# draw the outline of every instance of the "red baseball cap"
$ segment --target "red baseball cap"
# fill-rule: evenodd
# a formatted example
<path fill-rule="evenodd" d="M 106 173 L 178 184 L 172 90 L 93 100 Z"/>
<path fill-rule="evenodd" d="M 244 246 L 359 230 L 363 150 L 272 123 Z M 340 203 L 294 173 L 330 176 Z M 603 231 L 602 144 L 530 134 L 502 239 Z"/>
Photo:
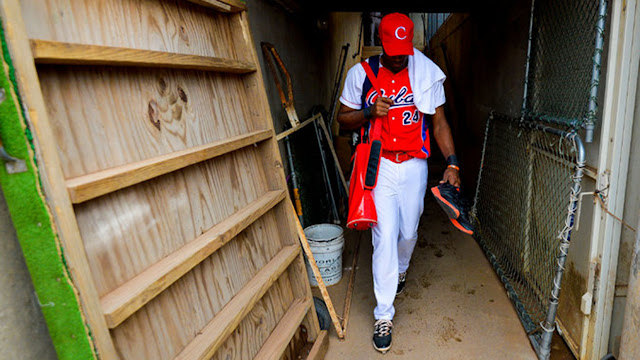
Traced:
<path fill-rule="evenodd" d="M 409 55 L 413 55 L 413 39 L 414 25 L 411 19 L 406 15 L 399 13 L 391 13 L 382 18 L 379 28 L 379 35 L 385 52 L 388 56 Z"/>

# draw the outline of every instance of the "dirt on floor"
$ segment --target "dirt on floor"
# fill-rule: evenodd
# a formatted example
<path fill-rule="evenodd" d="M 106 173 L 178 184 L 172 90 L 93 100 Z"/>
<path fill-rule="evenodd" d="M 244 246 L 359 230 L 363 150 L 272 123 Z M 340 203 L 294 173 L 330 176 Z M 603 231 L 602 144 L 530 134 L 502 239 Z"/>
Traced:
<path fill-rule="evenodd" d="M 343 258 L 343 277 L 340 283 L 328 288 L 338 314 L 342 316 L 355 245 L 359 240 L 360 244 L 354 290 L 345 340 L 338 340 L 334 329 L 330 329 L 330 344 L 326 359 L 468 359 L 536 359 L 535 353 L 500 280 L 473 238 L 455 229 L 428 193 L 425 202 L 425 209 L 419 228 L 419 237 L 408 273 L 406 289 L 395 301 L 396 315 L 394 320 L 393 343 L 388 353 L 384 355 L 377 352 L 372 346 L 373 314 L 375 303 L 371 270 L 372 247 L 369 232 L 345 231 L 346 243 Z M 552 359 L 573 359 L 560 339 L 554 346 Z M 319 292 L 314 288 L 314 295 L 320 297 Z"/>

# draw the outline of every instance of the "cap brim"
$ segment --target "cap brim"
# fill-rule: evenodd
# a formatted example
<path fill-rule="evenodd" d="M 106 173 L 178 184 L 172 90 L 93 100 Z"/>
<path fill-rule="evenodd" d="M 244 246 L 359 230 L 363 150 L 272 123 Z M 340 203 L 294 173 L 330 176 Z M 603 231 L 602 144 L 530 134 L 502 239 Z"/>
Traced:
<path fill-rule="evenodd" d="M 404 45 L 403 43 L 402 45 L 396 44 L 392 44 L 394 45 L 383 46 L 385 54 L 389 56 L 414 55 L 413 45 L 411 44 Z"/>

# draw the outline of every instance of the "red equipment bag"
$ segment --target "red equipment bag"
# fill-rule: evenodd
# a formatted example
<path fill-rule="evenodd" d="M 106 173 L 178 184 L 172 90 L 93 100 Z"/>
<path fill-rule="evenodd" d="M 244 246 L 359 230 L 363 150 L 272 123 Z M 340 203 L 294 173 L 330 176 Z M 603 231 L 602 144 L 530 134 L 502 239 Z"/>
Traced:
<path fill-rule="evenodd" d="M 372 191 L 376 186 L 382 148 L 381 135 L 382 119 L 371 119 L 368 129 L 362 128 L 360 142 L 356 147 L 355 153 L 353 159 L 353 166 L 350 179 L 349 200 L 349 209 L 347 223 L 348 228 L 356 230 L 367 230 L 377 224 L 377 215 L 373 198 Z M 377 80 L 368 63 L 361 62 L 373 87 L 379 95 L 381 93 L 377 84 Z"/>

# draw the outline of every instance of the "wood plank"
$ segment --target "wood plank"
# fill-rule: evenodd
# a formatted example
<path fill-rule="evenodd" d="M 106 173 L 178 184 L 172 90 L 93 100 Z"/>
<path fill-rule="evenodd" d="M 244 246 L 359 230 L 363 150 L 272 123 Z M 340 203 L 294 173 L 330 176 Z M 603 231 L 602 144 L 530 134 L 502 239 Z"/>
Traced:
<path fill-rule="evenodd" d="M 319 113 L 304 121 L 297 126 L 289 129 L 281 133 L 276 135 L 276 140 L 279 141 L 288 136 L 308 125 L 319 118 L 321 118 L 322 115 Z"/>
<path fill-rule="evenodd" d="M 259 351 L 290 307 L 296 299 L 291 292 L 288 278 L 284 273 L 254 306 L 233 332 L 218 349 L 214 355 L 210 360 L 249 359 L 253 359 Z M 302 335 L 299 330 L 293 340 Z M 295 359 L 295 357 L 291 357 L 288 359 Z M 197 330 L 201 330 L 202 326 Z"/>
<path fill-rule="evenodd" d="M 344 333 L 343 328 L 336 311 L 318 267 L 303 229 L 298 218 L 295 217 L 296 224 L 301 245 L 312 269 L 313 274 L 318 284 L 319 289 L 327 307 L 338 338 L 344 339 Z M 290 203 L 290 208 L 295 216 L 295 210 L 292 202 Z"/>
<path fill-rule="evenodd" d="M 86 320 L 88 341 L 94 346 L 102 359 L 119 359 L 104 318 L 100 311 L 97 291 L 90 272 L 86 254 L 84 250 L 72 205 L 66 192 L 60 161 L 56 147 L 54 132 L 48 115 L 30 48 L 20 4 L 16 1 L 2 0 L 0 4 L 0 14 L 5 37 L 10 55 L 17 74 L 16 78 L 24 110 L 28 115 L 27 119 L 35 145 L 34 154 L 37 160 L 41 190 L 46 199 L 55 226 L 54 230 L 60 241 L 60 247 L 64 249 L 63 255 L 79 301 L 80 308 Z M 69 281 L 69 279 L 60 279 L 60 281 Z"/>
<path fill-rule="evenodd" d="M 41 64 L 103 65 L 118 66 L 173 68 L 198 70 L 240 74 L 255 72 L 256 68 L 255 64 L 244 61 L 214 57 L 127 48 L 70 43 L 43 40 L 31 39 L 30 44 L 35 62 Z"/>
<path fill-rule="evenodd" d="M 254 359 L 267 360 L 276 359 L 280 358 L 292 339 L 299 327 L 302 320 L 311 307 L 312 299 L 296 299 L 279 322 L 277 326 L 272 332 L 268 339 L 267 339 Z"/>
<path fill-rule="evenodd" d="M 238 12 L 247 10 L 247 6 L 243 3 L 237 0 L 187 0 L 193 3 L 203 6 L 209 7 L 221 12 Z"/>
<path fill-rule="evenodd" d="M 196 4 L 178 0 L 128 1 L 104 0 L 99 1 L 73 0 L 18 0 L 23 8 L 24 18 L 30 20 L 26 23 L 28 38 L 80 44 L 86 44 L 150 50 L 182 54 L 188 54 L 233 59 L 238 59 L 232 45 L 234 28 L 230 26 L 229 17 L 234 15 L 209 10 Z"/>
<path fill-rule="evenodd" d="M 113 329 L 172 284 L 198 264 L 233 238 L 239 233 L 285 198 L 285 191 L 272 191 L 213 227 L 175 252 L 148 268 L 143 272 L 105 296 L 100 301 L 108 326 Z"/>
<path fill-rule="evenodd" d="M 216 0 L 187 0 L 189 1 L 196 4 L 214 9 L 218 11 L 226 13 L 231 12 L 231 6 L 220 1 Z"/>
<path fill-rule="evenodd" d="M 248 9 L 246 3 L 240 0 L 218 0 L 220 1 L 227 4 L 231 6 L 233 11 L 244 11 Z"/>
<path fill-rule="evenodd" d="M 73 178 L 67 180 L 67 188 L 72 202 L 76 204 L 110 193 L 194 164 L 203 161 L 225 154 L 270 138 L 272 134 L 272 130 L 262 130 L 221 140 L 208 144 L 187 149 L 130 164 L 124 165 L 90 174 Z"/>
<path fill-rule="evenodd" d="M 351 305 L 352 301 L 352 297 L 355 283 L 355 278 L 359 253 L 360 246 L 364 232 L 361 231 L 358 237 L 352 257 L 353 256 L 349 278 L 349 280 L 343 308 L 343 320 L 342 322 L 343 332 L 346 338 L 346 336 Z"/>
<path fill-rule="evenodd" d="M 211 357 L 242 320 L 251 310 L 256 303 L 287 268 L 296 257 L 300 255 L 300 246 L 291 245 L 285 247 L 263 268 L 259 272 L 196 336 L 175 359 L 207 359 Z"/>
<path fill-rule="evenodd" d="M 363 61 L 367 59 L 372 56 L 382 54 L 383 50 L 382 46 L 363 46 L 362 48 L 361 57 Z"/>
<path fill-rule="evenodd" d="M 325 330 L 320 331 L 312 348 L 307 356 L 302 358 L 309 360 L 320 360 L 324 359 L 328 349 L 329 343 L 328 332 L 329 331 Z"/>

